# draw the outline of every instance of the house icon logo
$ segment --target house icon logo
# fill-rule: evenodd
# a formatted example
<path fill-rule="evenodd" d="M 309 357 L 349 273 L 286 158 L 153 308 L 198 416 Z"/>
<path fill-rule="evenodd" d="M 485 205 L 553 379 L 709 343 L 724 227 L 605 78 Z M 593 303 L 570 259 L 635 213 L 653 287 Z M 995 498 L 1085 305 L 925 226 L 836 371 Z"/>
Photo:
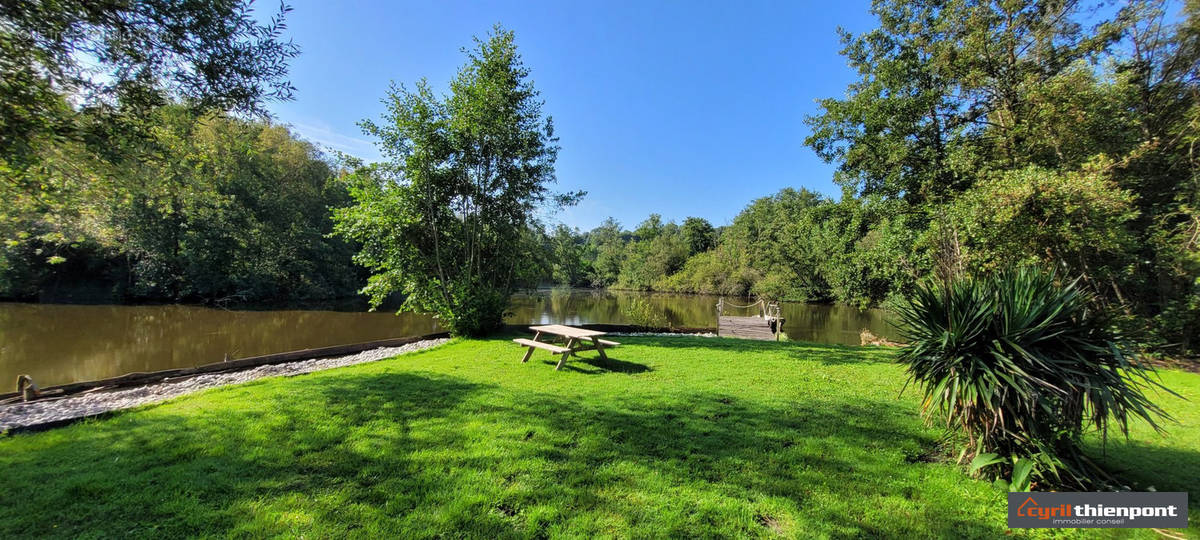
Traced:
<path fill-rule="evenodd" d="M 1068 504 L 1061 504 L 1046 506 L 1040 503 L 1030 494 L 1021 494 L 1021 497 L 1010 497 L 1009 503 L 1010 517 L 1029 519 L 1044 521 L 1056 518 L 1068 518 L 1073 517 L 1072 505 Z M 1015 515 L 1013 515 L 1014 505 L 1023 498 L 1024 500 L 1015 509 Z M 1039 498 L 1043 498 L 1043 494 L 1039 494 Z"/>
<path fill-rule="evenodd" d="M 1032 509 L 1039 506 L 1037 502 L 1031 497 L 1027 497 L 1024 503 L 1023 502 L 1017 510 L 1017 515 L 1023 517 L 1035 517 L 1032 513 Z"/>

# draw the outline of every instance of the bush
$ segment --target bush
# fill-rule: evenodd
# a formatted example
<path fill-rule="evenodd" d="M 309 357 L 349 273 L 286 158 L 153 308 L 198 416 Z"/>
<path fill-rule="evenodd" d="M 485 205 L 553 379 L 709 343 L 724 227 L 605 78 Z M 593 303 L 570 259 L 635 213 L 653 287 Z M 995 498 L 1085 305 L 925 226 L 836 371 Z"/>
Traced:
<path fill-rule="evenodd" d="M 1129 419 L 1139 417 L 1159 429 L 1155 419 L 1166 415 L 1144 395 L 1144 388 L 1161 386 L 1151 378 L 1152 369 L 1142 364 L 1126 339 L 1105 314 L 1092 309 L 1092 297 L 1075 283 L 1059 284 L 1053 273 L 1029 267 L 1002 271 L 990 277 L 961 279 L 946 287 L 921 285 L 897 310 L 908 346 L 900 351 L 898 360 L 907 365 L 910 381 L 923 388 L 926 418 L 934 412 L 946 421 L 948 428 L 965 436 L 967 442 L 962 457 L 1001 475 L 1017 474 L 1058 487 L 1089 489 L 1112 485 L 1113 479 L 1081 453 L 1080 444 L 1085 428 L 1094 428 L 1105 436 L 1113 424 L 1127 436 Z"/>
<path fill-rule="evenodd" d="M 626 305 L 622 307 L 621 311 L 629 323 L 652 328 L 667 328 L 672 326 L 668 317 L 664 314 L 662 309 L 658 308 L 647 300 L 635 297 Z"/>
<path fill-rule="evenodd" d="M 655 282 L 654 290 L 689 293 L 716 294 L 739 296 L 747 296 L 755 283 L 763 277 L 759 272 L 744 265 L 733 251 L 724 246 L 719 246 L 714 249 L 697 255 L 687 260 L 683 267 L 677 273 L 661 278 Z"/>

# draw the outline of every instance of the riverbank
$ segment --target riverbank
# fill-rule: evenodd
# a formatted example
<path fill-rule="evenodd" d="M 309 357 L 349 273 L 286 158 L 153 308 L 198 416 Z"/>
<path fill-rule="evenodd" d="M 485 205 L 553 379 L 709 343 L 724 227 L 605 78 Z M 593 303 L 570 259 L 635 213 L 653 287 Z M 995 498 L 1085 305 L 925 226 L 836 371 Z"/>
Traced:
<path fill-rule="evenodd" d="M 900 393 L 905 378 L 890 349 L 670 336 L 622 337 L 606 363 L 585 353 L 556 372 L 552 355 L 540 353 L 523 365 L 520 349 L 506 337 L 461 341 L 376 362 L 213 389 L 52 431 L 0 438 L 0 460 L 7 488 L 0 491 L 0 537 L 36 532 L 48 536 L 226 536 L 397 537 L 679 536 L 694 537 L 964 537 L 1037 536 L 1038 532 L 1005 528 L 1005 491 L 938 457 L 939 428 L 921 422 L 918 392 Z M 1154 399 L 1176 418 L 1163 437 L 1136 423 L 1129 441 L 1114 436 L 1103 450 L 1098 440 L 1089 450 L 1139 490 L 1200 491 L 1200 375 L 1163 370 L 1163 383 L 1190 401 L 1157 394 Z M 1192 500 L 1192 528 L 1171 533 L 1200 538 L 1200 506 Z M 1154 531 L 1127 530 L 1120 535 L 1153 539 Z M 1088 531 L 1059 531 L 1060 537 L 1088 537 Z"/>
<path fill-rule="evenodd" d="M 0 392 L 12 391 L 17 375 L 29 375 L 42 388 L 75 382 L 110 378 L 130 373 L 194 367 L 233 358 L 243 358 L 297 350 L 428 334 L 442 331 L 434 317 L 412 313 L 311 311 L 307 310 L 232 311 L 184 305 L 149 305 L 139 306 L 0 303 Z M 620 293 L 560 289 L 512 297 L 508 324 L 558 324 L 579 325 L 601 323 L 690 329 L 716 328 L 716 298 L 687 295 Z M 794 340 L 858 346 L 862 329 L 893 340 L 897 339 L 883 312 L 832 306 L 784 304 L 785 332 Z"/>
<path fill-rule="evenodd" d="M 167 400 L 210 388 L 243 383 L 267 377 L 297 375 L 380 360 L 444 344 L 450 340 L 444 338 L 420 341 L 396 347 L 383 347 L 354 354 L 269 365 L 238 371 L 197 375 L 182 379 L 143 385 L 132 388 L 80 394 L 58 399 L 45 399 L 31 402 L 0 405 L 0 433 L 13 430 L 53 427 L 80 419 Z"/>

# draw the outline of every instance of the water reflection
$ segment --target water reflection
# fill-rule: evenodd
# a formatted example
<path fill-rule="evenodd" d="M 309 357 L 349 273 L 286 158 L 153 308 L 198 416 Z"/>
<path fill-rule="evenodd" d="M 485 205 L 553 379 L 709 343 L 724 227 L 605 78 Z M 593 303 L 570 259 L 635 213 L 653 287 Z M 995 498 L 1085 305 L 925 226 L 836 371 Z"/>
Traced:
<path fill-rule="evenodd" d="M 513 313 L 508 320 L 513 323 L 564 324 L 605 323 L 700 328 L 716 327 L 716 297 L 711 296 L 621 291 L 601 291 L 554 289 L 514 296 L 511 306 Z M 783 303 L 781 307 L 785 322 L 784 330 L 791 339 L 835 344 L 856 345 L 860 343 L 859 332 L 865 328 L 880 336 L 897 339 L 897 332 L 886 320 L 884 310 L 864 310 L 842 305 L 818 305 L 799 303 Z M 726 315 L 757 315 L 757 308 L 731 309 L 730 304 L 748 305 L 754 302 L 751 298 L 727 298 Z"/>
<path fill-rule="evenodd" d="M 191 306 L 103 306 L 0 303 L 0 388 L 7 388 L 19 373 L 29 374 L 42 386 L 121 375 L 125 373 L 185 367 L 221 361 L 228 355 L 235 358 L 318 347 L 429 333 L 439 331 L 432 318 L 422 315 L 383 313 L 285 310 L 265 311 L 231 311 Z"/>
<path fill-rule="evenodd" d="M 191 306 L 100 306 L 0 303 L 0 392 L 8 390 L 18 374 L 29 374 L 42 386 L 109 377 L 134 372 L 193 366 L 220 361 L 227 356 L 237 358 L 294 350 L 438 332 L 437 323 L 427 315 L 307 310 L 233 311 Z M 603 323 L 682 327 L 716 327 L 715 297 L 686 295 L 556 289 L 514 296 L 508 323 L 570 324 Z M 884 337 L 895 337 L 881 310 L 862 311 L 844 306 L 783 304 L 785 330 L 791 339 L 857 345 L 862 327 Z M 749 299 L 726 299 L 735 303 L 751 303 Z"/>

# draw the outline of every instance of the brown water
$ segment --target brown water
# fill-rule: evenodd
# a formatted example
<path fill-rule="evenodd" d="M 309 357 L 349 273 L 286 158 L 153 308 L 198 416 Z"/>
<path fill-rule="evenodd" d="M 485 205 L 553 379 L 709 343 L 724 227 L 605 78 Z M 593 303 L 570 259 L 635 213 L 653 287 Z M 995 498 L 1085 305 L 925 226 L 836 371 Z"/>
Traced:
<path fill-rule="evenodd" d="M 200 365 L 232 358 L 430 333 L 440 329 L 429 315 L 307 310 L 235 311 L 180 305 L 154 306 L 102 306 L 0 303 L 0 392 L 8 392 L 18 374 L 30 374 L 40 386 L 110 377 L 128 373 Z M 556 323 L 567 324 L 606 323 L 685 327 L 715 327 L 715 298 L 706 296 L 567 290 L 552 290 L 514 296 L 509 323 Z M 844 306 L 784 304 L 785 330 L 791 339 L 840 344 L 859 344 L 858 332 L 865 327 L 879 335 L 894 336 L 879 310 L 862 311 Z"/>
<path fill-rule="evenodd" d="M 568 324 L 602 323 L 633 324 L 664 327 L 715 328 L 717 297 L 685 294 L 555 289 L 539 291 L 535 294 L 514 296 L 511 308 L 514 313 L 508 320 L 513 323 Z M 862 310 L 842 305 L 823 305 L 799 303 L 782 303 L 781 308 L 785 321 L 784 330 L 790 339 L 832 344 L 860 345 L 860 330 L 867 328 L 877 335 L 893 338 L 899 337 L 886 319 L 884 310 Z M 726 315 L 757 315 L 758 307 L 737 310 L 728 306 L 752 304 L 753 300 L 744 298 L 726 298 Z"/>

